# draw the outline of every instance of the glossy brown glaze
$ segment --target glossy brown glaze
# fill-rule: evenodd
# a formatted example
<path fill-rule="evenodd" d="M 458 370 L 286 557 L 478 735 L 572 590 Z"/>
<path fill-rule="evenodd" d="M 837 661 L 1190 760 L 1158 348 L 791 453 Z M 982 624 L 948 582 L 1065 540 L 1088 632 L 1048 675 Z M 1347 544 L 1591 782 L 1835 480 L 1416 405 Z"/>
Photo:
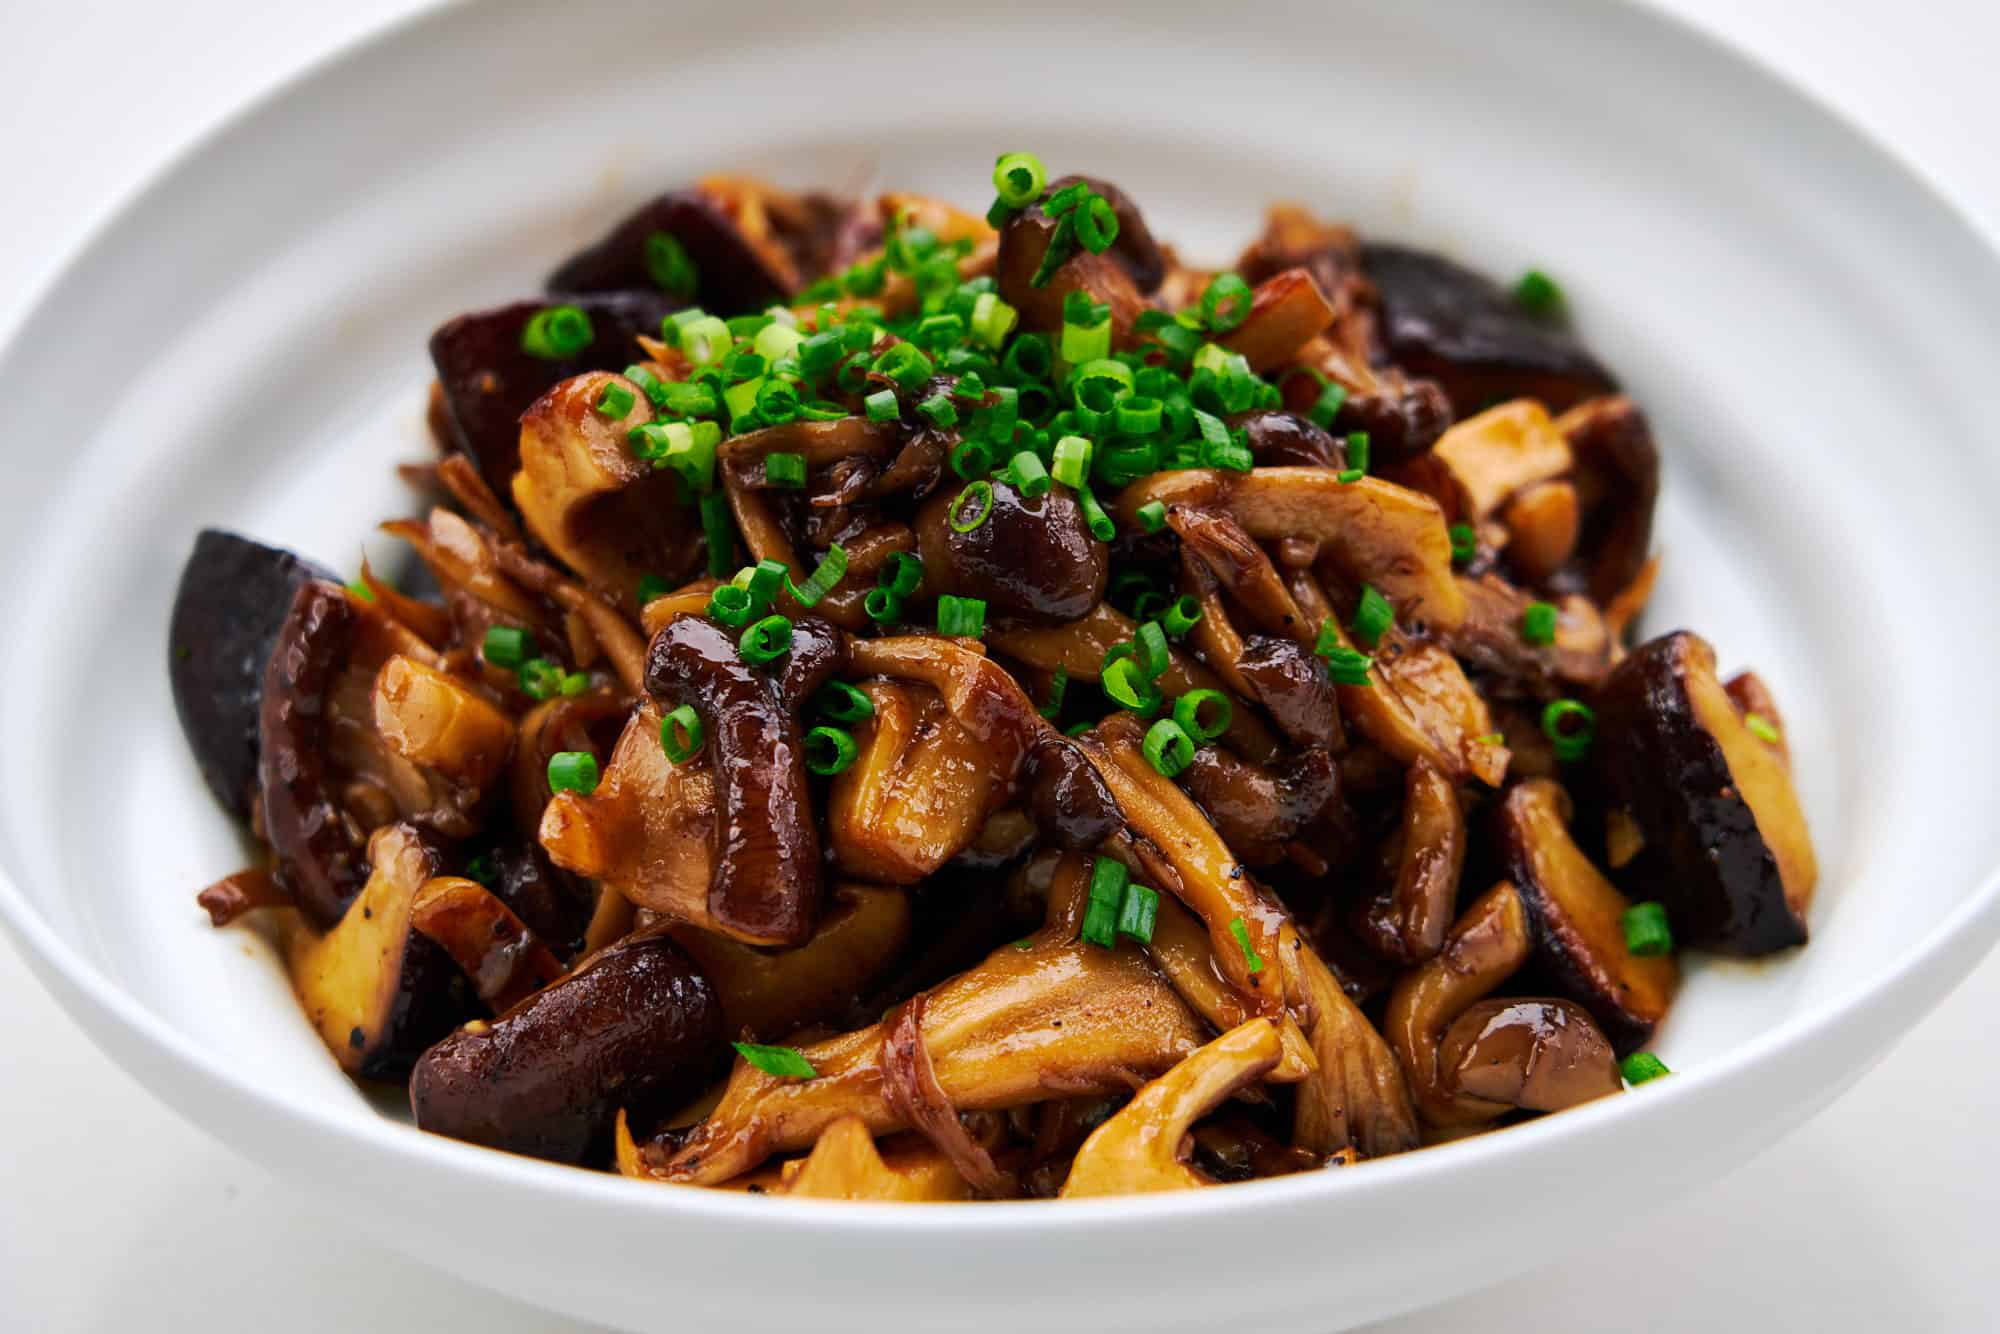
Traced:
<path fill-rule="evenodd" d="M 339 919 L 369 875 L 361 836 L 337 804 L 326 753 L 331 695 L 345 666 L 356 618 L 342 589 L 310 580 L 298 586 L 266 667 L 260 705 L 259 794 L 263 830 L 278 860 L 278 879 L 312 921 L 329 928 Z"/>
<path fill-rule="evenodd" d="M 1630 398 L 1614 396 L 1588 400 L 1562 414 L 1554 425 L 1567 439 L 1576 463 L 1575 483 L 1582 512 L 1581 527 L 1566 580 L 1606 604 L 1637 579 L 1651 554 L 1651 534 L 1660 481 L 1660 456 L 1645 415 Z"/>
<path fill-rule="evenodd" d="M 716 867 L 708 891 L 709 914 L 732 934 L 761 943 L 795 945 L 810 936 L 821 893 L 819 837 L 807 781 L 798 711 L 805 700 L 843 666 L 846 654 L 839 632 L 814 617 L 793 620 L 791 648 L 779 661 L 762 668 L 742 658 L 736 636 L 702 617 L 683 616 L 659 632 L 648 651 L 646 688 L 667 708 L 690 705 L 701 719 L 713 760 L 716 790 Z"/>
<path fill-rule="evenodd" d="M 1179 777 L 1225 842 L 1252 866 L 1267 866 L 1283 861 L 1287 844 L 1324 811 L 1338 794 L 1338 773 L 1329 751 L 1315 747 L 1267 768 L 1242 759 L 1220 746 L 1203 746 Z"/>
<path fill-rule="evenodd" d="M 1048 188 L 1053 191 L 1081 181 L 1107 200 L 1118 220 L 1118 235 L 1106 254 L 1117 261 L 1126 272 L 1139 292 L 1149 295 L 1159 287 L 1167 271 L 1167 260 L 1136 204 L 1126 192 L 1101 177 L 1070 175 L 1051 181 Z"/>
<path fill-rule="evenodd" d="M 953 521 L 965 522 L 977 510 L 972 502 L 961 502 L 964 491 L 947 487 L 935 492 L 919 511 L 914 525 L 928 590 L 985 599 L 991 615 L 1009 614 L 1059 622 L 1080 618 L 1102 599 L 1108 576 L 1108 547 L 1091 536 L 1078 503 L 1069 488 L 1058 485 L 1039 498 L 1026 498 L 1008 481 L 992 481 L 992 501 L 984 521 L 964 533 L 953 528 Z"/>
<path fill-rule="evenodd" d="M 1122 814 L 1101 777 L 1073 742 L 1050 730 L 1039 736 L 1028 752 L 1022 774 L 1029 810 L 1043 841 L 1066 851 L 1092 850 L 1123 824 Z"/>
<path fill-rule="evenodd" d="M 420 1128 L 483 1145 L 561 1162 L 579 1163 L 605 1142 L 620 1107 L 640 1122 L 659 1115 L 699 1087 L 719 1063 L 721 1014 L 712 987 L 674 943 L 662 934 L 638 934 L 603 950 L 574 973 L 494 1021 L 463 1026 L 423 1053 L 410 1080 L 411 1105 Z"/>
<path fill-rule="evenodd" d="M 745 238 L 741 230 L 716 199 L 697 189 L 677 189 L 655 197 L 624 218 L 601 239 L 571 257 L 549 275 L 547 286 L 551 292 L 599 292 L 652 289 L 656 286 L 646 263 L 647 240 L 656 231 L 679 240 L 696 269 L 697 285 L 686 301 L 731 314 L 760 309 L 791 294 L 790 285 Z"/>
<path fill-rule="evenodd" d="M 1622 1081 L 1613 1047 L 1583 1007 L 1561 999 L 1488 999 L 1472 1004 L 1449 1026 L 1438 1047 L 1437 1064 L 1445 1087 L 1475 1098 L 1539 1112 L 1559 1111 L 1622 1090 Z"/>
<path fill-rule="evenodd" d="M 1336 689 L 1322 663 L 1309 650 L 1293 639 L 1254 635 L 1244 638 L 1244 650 L 1236 665 L 1238 673 L 1248 682 L 1280 731 L 1297 746 L 1325 748 L 1337 744 L 1341 735 Z"/>
<path fill-rule="evenodd" d="M 1401 824 L 1394 843 L 1391 881 L 1358 913 L 1354 927 L 1365 943 L 1385 958 L 1407 965 L 1421 962 L 1438 953 L 1451 922 L 1468 843 L 1465 819 L 1454 787 L 1436 768 L 1421 760 L 1408 768 Z"/>
<path fill-rule="evenodd" d="M 1078 246 L 1041 287 L 1032 282 L 1050 247 L 1058 225 L 1036 204 L 1018 211 L 1001 227 L 995 274 L 1000 296 L 1019 311 L 1022 329 L 1052 332 L 1061 328 L 1063 302 L 1070 292 L 1081 291 L 1110 308 L 1114 346 L 1129 343 L 1133 324 L 1146 303 L 1124 265 L 1110 253 L 1094 254 Z"/>
<path fill-rule="evenodd" d="M 1340 469 L 1347 466 L 1344 444 L 1301 414 L 1280 409 L 1264 409 L 1242 414 L 1230 419 L 1229 424 L 1244 431 L 1244 441 L 1258 466 L 1302 466 Z"/>
<path fill-rule="evenodd" d="M 454 876 L 437 876 L 426 883 L 413 899 L 410 927 L 449 953 L 488 1008 L 500 1013 L 562 975 L 562 965 L 551 950 L 498 897 L 474 881 Z"/>

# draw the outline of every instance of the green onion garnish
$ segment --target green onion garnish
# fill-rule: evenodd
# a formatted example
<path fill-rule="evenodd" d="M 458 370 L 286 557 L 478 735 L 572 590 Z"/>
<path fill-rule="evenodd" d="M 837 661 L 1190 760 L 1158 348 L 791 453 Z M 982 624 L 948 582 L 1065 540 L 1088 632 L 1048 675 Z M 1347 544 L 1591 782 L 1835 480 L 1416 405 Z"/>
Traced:
<path fill-rule="evenodd" d="M 1087 479 L 1093 447 L 1090 440 L 1078 435 L 1065 435 L 1055 445 L 1051 473 L 1055 480 L 1073 489 L 1082 487 Z"/>
<path fill-rule="evenodd" d="M 1647 901 L 1633 905 L 1620 916 L 1628 952 L 1636 957 L 1649 957 L 1665 955 L 1673 951 L 1674 945 L 1664 905 L 1656 901 Z"/>
<path fill-rule="evenodd" d="M 973 481 L 984 479 L 993 469 L 993 451 L 985 442 L 973 439 L 963 441 L 952 450 L 950 460 L 953 470 L 962 480 Z"/>
<path fill-rule="evenodd" d="M 601 392 L 593 406 L 595 411 L 607 419 L 622 420 L 632 409 L 637 399 L 630 388 L 614 380 L 605 383 Z"/>
<path fill-rule="evenodd" d="M 859 751 L 852 735 L 843 728 L 822 725 L 810 729 L 804 736 L 805 765 L 812 773 L 823 776 L 835 775 L 850 767 Z"/>
<path fill-rule="evenodd" d="M 1357 639 L 1371 649 L 1378 645 L 1381 637 L 1394 623 L 1394 611 L 1388 600 L 1370 585 L 1364 583 L 1351 629 Z"/>
<path fill-rule="evenodd" d="M 1325 381 L 1315 401 L 1307 413 L 1308 419 L 1323 429 L 1330 430 L 1348 395 L 1348 390 L 1337 382 Z"/>
<path fill-rule="evenodd" d="M 1477 553 L 1477 536 L 1471 524 L 1460 523 L 1451 525 L 1448 530 L 1452 560 L 1455 564 L 1462 565 L 1469 563 Z"/>
<path fill-rule="evenodd" d="M 496 884 L 499 878 L 499 869 L 492 852 L 481 852 L 467 861 L 463 873 L 465 877 L 489 888 Z"/>
<path fill-rule="evenodd" d="M 731 1044 L 745 1061 L 764 1074 L 779 1078 L 815 1079 L 817 1072 L 799 1049 L 786 1046 L 776 1046 L 738 1041 Z"/>
<path fill-rule="evenodd" d="M 711 595 L 706 610 L 709 617 L 725 627 L 740 628 L 748 624 L 767 605 L 748 589 L 731 583 L 718 586 Z"/>
<path fill-rule="evenodd" d="M 1123 864 L 1111 858 L 1099 857 L 1094 862 L 1085 917 L 1081 935 L 1087 942 L 1107 948 L 1115 947 L 1117 922 L 1129 883 L 1129 873 Z"/>
<path fill-rule="evenodd" d="M 1344 448 L 1349 469 L 1365 473 L 1369 470 L 1371 449 L 1369 433 L 1362 431 L 1353 431 L 1346 436 Z"/>
<path fill-rule="evenodd" d="M 1120 434 L 1139 436 L 1151 435 L 1159 431 L 1162 423 L 1162 405 L 1160 400 L 1145 396 L 1134 395 L 1122 399 L 1113 407 L 1113 425 Z"/>
<path fill-rule="evenodd" d="M 1142 742 L 1142 754 L 1157 771 L 1169 778 L 1177 777 L 1193 761 L 1196 744 L 1183 727 L 1172 718 L 1161 718 L 1152 723 Z"/>
<path fill-rule="evenodd" d="M 557 664 L 543 657 L 534 657 L 523 663 L 518 670 L 518 682 L 523 692 L 538 701 L 545 700 L 557 693 L 561 686 L 564 674 Z"/>
<path fill-rule="evenodd" d="M 698 286 L 699 270 L 682 244 L 675 236 L 663 231 L 655 231 L 648 234 L 644 243 L 644 262 L 649 276 L 656 285 L 671 295 L 684 300 L 693 299 Z"/>
<path fill-rule="evenodd" d="M 673 590 L 666 580 L 657 575 L 648 574 L 641 577 L 637 585 L 637 599 L 641 607 L 653 600 L 666 595 Z"/>
<path fill-rule="evenodd" d="M 891 552 L 878 575 L 878 585 L 887 589 L 898 597 L 905 597 L 915 592 L 923 580 L 923 563 L 918 557 L 904 552 Z"/>
<path fill-rule="evenodd" d="M 949 527 L 956 533 L 968 533 L 980 527 L 989 517 L 994 501 L 992 482 L 982 479 L 969 483 L 953 502 L 947 513 Z"/>
<path fill-rule="evenodd" d="M 1135 636 L 1135 657 L 1141 669 L 1149 679 L 1156 679 L 1164 673 L 1170 664 L 1170 658 L 1165 630 L 1157 620 L 1148 620 L 1139 626 Z"/>
<path fill-rule="evenodd" d="M 875 710 L 872 700 L 866 692 L 844 681 L 831 681 L 815 695 L 814 702 L 820 712 L 837 723 L 848 724 L 860 722 L 874 716 Z"/>
<path fill-rule="evenodd" d="M 1202 616 L 1200 600 L 1192 594 L 1185 594 L 1174 599 L 1159 616 L 1167 635 L 1174 638 L 1182 637 L 1199 622 Z"/>
<path fill-rule="evenodd" d="M 1532 268 L 1523 273 L 1514 288 L 1514 296 L 1518 305 L 1532 314 L 1545 314 L 1551 312 L 1563 303 L 1563 295 L 1560 288 L 1548 275 L 1537 269 Z"/>
<path fill-rule="evenodd" d="M 864 599 L 864 610 L 869 618 L 879 623 L 896 623 L 902 621 L 903 607 L 902 598 L 888 588 L 879 586 L 870 590 Z"/>
<path fill-rule="evenodd" d="M 972 309 L 970 328 L 975 339 L 988 348 L 998 350 L 1019 318 L 1017 309 L 990 291 L 977 296 Z"/>
<path fill-rule="evenodd" d="M 1533 646 L 1545 646 L 1553 643 L 1557 624 L 1557 608 L 1552 604 L 1541 601 L 1529 602 L 1522 615 L 1520 627 L 1521 638 L 1527 644 Z"/>
<path fill-rule="evenodd" d="M 1161 532 L 1167 525 L 1166 507 L 1163 502 L 1155 500 L 1142 505 L 1137 511 L 1137 517 L 1144 532 L 1151 534 Z"/>
<path fill-rule="evenodd" d="M 1042 194 L 1047 182 L 1046 171 L 1040 159 L 1033 154 L 1017 152 L 999 155 L 993 173 L 993 183 L 1000 198 L 1010 208 L 1021 208 L 1033 203 Z"/>
<path fill-rule="evenodd" d="M 523 351 L 539 359 L 560 360 L 575 356 L 594 341 L 594 331 L 589 315 L 576 305 L 557 305 L 542 309 L 528 320 L 520 335 L 520 345 Z"/>
<path fill-rule="evenodd" d="M 1761 714 L 1754 712 L 1747 712 L 1744 721 L 1749 731 L 1760 740 L 1768 744 L 1778 745 L 1782 738 L 1778 728 Z"/>
<path fill-rule="evenodd" d="M 703 746 L 704 736 L 702 723 L 692 706 L 683 705 L 673 710 L 663 718 L 659 733 L 662 749 L 671 763 L 678 765 L 685 763 L 696 756 Z"/>
<path fill-rule="evenodd" d="M 894 391 L 886 388 L 870 394 L 864 398 L 864 406 L 868 420 L 880 422 L 895 420 L 900 417 L 900 408 Z"/>
<path fill-rule="evenodd" d="M 591 679 L 586 673 L 579 671 L 572 671 L 563 675 L 558 686 L 559 693 L 565 697 L 577 697 L 587 692 L 591 684 Z"/>
<path fill-rule="evenodd" d="M 1195 742 L 1204 744 L 1225 734 L 1233 719 L 1233 706 L 1228 696 L 1219 690 L 1200 688 L 1182 695 L 1174 703 L 1173 720 Z M 1211 711 L 1211 721 L 1204 723 L 1200 715 L 1205 708 Z"/>
<path fill-rule="evenodd" d="M 801 489 L 805 485 L 807 473 L 806 460 L 802 454 L 781 452 L 767 454 L 764 460 L 764 478 L 767 486 L 786 489 Z"/>
<path fill-rule="evenodd" d="M 1155 928 L 1159 899 L 1158 892 L 1142 885 L 1131 884 L 1126 887 L 1117 923 L 1117 932 L 1146 944 L 1151 942 Z"/>
<path fill-rule="evenodd" d="M 1059 665 L 1052 675 L 1050 685 L 1050 696 L 1048 702 L 1037 709 L 1040 716 L 1052 719 L 1058 716 L 1062 706 L 1068 682 L 1068 674 L 1065 668 Z"/>
<path fill-rule="evenodd" d="M 739 572 L 734 581 L 743 585 L 762 604 L 767 605 L 775 601 L 780 591 L 789 582 L 789 569 L 783 562 L 769 558 L 758 561 L 755 566 Z"/>
<path fill-rule="evenodd" d="M 802 605 L 809 608 L 817 605 L 843 578 L 848 567 L 848 557 L 843 547 L 836 542 L 826 552 L 804 584 L 792 584 L 787 573 L 786 587 L 791 596 Z"/>
<path fill-rule="evenodd" d="M 961 597 L 947 594 L 939 597 L 937 612 L 937 628 L 942 635 L 960 637 L 978 637 L 983 633 L 986 602 L 981 598 Z"/>
<path fill-rule="evenodd" d="M 491 665 L 510 670 L 519 668 L 535 650 L 535 640 L 531 632 L 518 627 L 497 625 L 489 627 L 483 639 L 482 656 Z"/>
<path fill-rule="evenodd" d="M 734 559 L 735 524 L 724 492 L 717 491 L 704 496 L 699 506 L 708 558 L 708 568 L 711 575 L 718 578 L 726 575 Z"/>
<path fill-rule="evenodd" d="M 949 395 L 941 392 L 921 400 L 917 405 L 917 413 L 938 429 L 948 429 L 958 423 L 958 412 Z"/>
<path fill-rule="evenodd" d="M 739 653 L 745 660 L 758 665 L 769 664 L 789 651 L 792 637 L 792 625 L 789 619 L 780 613 L 763 617 L 748 627 L 739 639 Z"/>
<path fill-rule="evenodd" d="M 1253 301 L 1252 290 L 1243 278 L 1232 272 L 1225 272 L 1212 279 L 1202 296 L 1200 306 L 1203 322 L 1213 332 L 1227 332 L 1240 326 L 1249 315 Z"/>
<path fill-rule="evenodd" d="M 1583 757 L 1589 750 L 1594 737 L 1594 712 L 1579 701 L 1565 698 L 1553 701 L 1546 706 L 1541 717 L 1541 727 L 1544 734 L 1551 742 L 1557 758 L 1564 762 L 1573 762 Z"/>
<path fill-rule="evenodd" d="M 1096 541 L 1109 542 L 1116 537 L 1115 523 L 1096 498 L 1091 488 L 1086 484 L 1077 488 L 1076 495 L 1087 527 Z"/>
<path fill-rule="evenodd" d="M 551 757 L 547 766 L 547 783 L 552 792 L 573 791 L 583 796 L 590 796 L 595 790 L 599 781 L 599 767 L 594 755 L 587 751 L 563 751 Z"/>
<path fill-rule="evenodd" d="M 1021 451 L 1015 455 L 1008 465 L 1009 479 L 1013 485 L 1024 497 L 1032 499 L 1046 494 L 1051 488 L 1052 480 L 1040 457 L 1032 451 Z"/>
<path fill-rule="evenodd" d="M 1327 664 L 1331 679 L 1337 684 L 1353 686 L 1367 686 L 1371 684 L 1369 672 L 1374 663 L 1371 657 L 1343 644 L 1336 643 L 1328 647 L 1315 649 Z"/>
<path fill-rule="evenodd" d="M 1656 1056 L 1647 1052 L 1639 1052 L 1626 1057 L 1620 1064 L 1620 1074 L 1627 1084 L 1635 1086 L 1671 1073 L 1668 1067 Z"/>
<path fill-rule="evenodd" d="M 1100 677 L 1100 683 L 1106 695 L 1116 703 L 1144 717 L 1151 717 L 1162 705 L 1163 697 L 1157 685 L 1145 675 L 1137 662 L 1129 655 L 1112 656 L 1119 651 L 1114 647 L 1107 655 Z"/>
<path fill-rule="evenodd" d="M 1264 966 L 1264 962 L 1252 945 L 1247 925 L 1242 917 L 1238 916 L 1230 921 L 1228 928 L 1241 950 L 1248 973 L 1253 974 L 1260 973 Z"/>

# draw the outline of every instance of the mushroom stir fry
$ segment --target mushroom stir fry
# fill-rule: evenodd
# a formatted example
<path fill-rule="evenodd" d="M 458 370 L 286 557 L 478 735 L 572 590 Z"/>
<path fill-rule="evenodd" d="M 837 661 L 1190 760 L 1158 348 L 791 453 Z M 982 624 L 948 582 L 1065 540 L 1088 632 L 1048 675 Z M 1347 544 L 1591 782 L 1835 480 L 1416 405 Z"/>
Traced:
<path fill-rule="evenodd" d="M 1686 630 L 1630 644 L 1657 569 L 1649 547 L 1659 461 L 1644 415 L 1565 326 L 1555 285 L 1536 274 L 1511 291 L 1434 254 L 1377 244 L 1283 206 L 1228 272 L 1184 263 L 1114 185 L 1005 155 L 985 217 L 910 194 L 857 203 L 717 177 L 652 200 L 551 275 L 548 296 L 459 316 L 435 332 L 427 513 L 385 523 L 421 561 L 421 593 L 212 530 L 195 543 L 172 616 L 170 672 L 182 723 L 209 787 L 262 841 L 261 859 L 199 895 L 217 925 L 265 909 L 309 1022 L 353 1077 L 405 1082 L 418 1126 L 474 1143 L 660 1182 L 840 1199 L 963 1200 L 1175 1190 L 1355 1163 L 1572 1107 L 1666 1072 L 1645 1047 L 1677 992 L 1676 945 L 1756 956 L 1803 944 L 1816 871 L 1776 704 L 1754 674 L 1723 679 L 1710 644 Z"/>

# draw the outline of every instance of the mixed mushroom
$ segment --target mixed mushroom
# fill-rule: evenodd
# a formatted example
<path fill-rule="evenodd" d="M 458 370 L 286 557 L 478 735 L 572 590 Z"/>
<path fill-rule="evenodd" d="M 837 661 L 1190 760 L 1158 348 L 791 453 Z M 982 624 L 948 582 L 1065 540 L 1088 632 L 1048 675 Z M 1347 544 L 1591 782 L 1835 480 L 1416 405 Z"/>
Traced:
<path fill-rule="evenodd" d="M 1777 706 L 1756 676 L 1721 677 L 1713 648 L 1688 630 L 1633 642 L 1658 567 L 1650 543 L 1660 460 L 1643 414 L 1566 326 L 1555 285 L 1537 273 L 1510 290 L 1452 262 L 1278 207 L 1232 271 L 1200 269 L 1156 239 L 1122 190 L 1006 154 L 984 217 L 911 194 L 852 201 L 717 177 L 651 201 L 553 273 L 546 296 L 458 316 L 433 335 L 435 461 L 405 470 L 426 503 L 385 525 L 417 558 L 402 588 L 364 565 L 352 583 L 300 556 L 218 530 L 198 537 L 173 608 L 169 670 L 182 724 L 208 787 L 260 840 L 260 858 L 199 895 L 217 925 L 250 915 L 275 931 L 306 1017 L 355 1079 L 405 1082 L 418 1126 L 473 1143 L 657 1182 L 837 1199 L 964 1200 L 1167 1191 L 1351 1164 L 1572 1107 L 1666 1072 L 1645 1048 L 1676 996 L 1677 945 L 1752 957 L 1803 944 L 1816 871 Z"/>

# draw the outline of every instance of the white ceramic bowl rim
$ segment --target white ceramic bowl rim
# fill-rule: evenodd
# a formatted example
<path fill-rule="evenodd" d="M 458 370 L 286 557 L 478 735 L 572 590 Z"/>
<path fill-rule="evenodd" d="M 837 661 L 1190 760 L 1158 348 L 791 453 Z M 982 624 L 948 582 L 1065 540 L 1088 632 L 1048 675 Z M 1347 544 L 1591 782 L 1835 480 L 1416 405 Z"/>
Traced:
<path fill-rule="evenodd" d="M 282 1116 L 326 1140 L 349 1140 L 414 1166 L 422 1164 L 528 1190 L 580 1198 L 621 1210 L 668 1210 L 766 1234 L 838 1228 L 893 1234 L 911 1229 L 1079 1231 L 1099 1228 L 1108 1220 L 1220 1221 L 1257 1216 L 1275 1204 L 1336 1192 L 1389 1192 L 1416 1180 L 1446 1176 L 1497 1158 L 1532 1155 L 1561 1139 L 1593 1135 L 1615 1122 L 1639 1131 L 1664 1122 L 1707 1091 L 1758 1078 L 1758 1068 L 1795 1045 L 1834 1043 L 1885 995 L 1907 992 L 1926 1010 L 1967 972 L 1983 950 L 1953 946 L 1993 935 L 2000 915 L 2000 866 L 1981 877 L 1977 889 L 1926 936 L 1837 999 L 1820 1004 L 1695 1069 L 1634 1093 L 1482 1136 L 1343 1170 L 1261 1181 L 1219 1190 L 1002 1209 L 984 1205 L 871 1206 L 788 1200 L 783 1207 L 732 1192 L 669 1189 L 472 1147 L 381 1118 L 353 1118 L 300 1098 L 283 1096 L 226 1063 L 142 1005 L 56 932 L 0 867 L 0 913 L 40 977 L 72 1014 L 89 1026 L 114 1025 L 198 1075 L 209 1088 L 269 1116 Z M 143 213 L 171 179 L 197 159 L 228 154 L 234 138 L 297 89 L 333 78 L 343 66 L 447 18 L 448 8 L 422 11 L 331 51 L 240 107 L 168 160 L 87 232 L 67 261 L 56 266 L 0 351 L 0 380 L 20 357 L 22 339 L 60 302 L 65 281 L 111 244 L 120 225 Z M 1741 73 L 1777 83 L 1847 135 L 1883 170 L 1900 176 L 1990 254 L 1995 240 L 1927 176 L 1885 148 L 1869 130 L 1782 74 L 1749 60 L 1728 43 L 1640 0 L 1622 0 L 1649 40 L 1692 42 Z"/>

